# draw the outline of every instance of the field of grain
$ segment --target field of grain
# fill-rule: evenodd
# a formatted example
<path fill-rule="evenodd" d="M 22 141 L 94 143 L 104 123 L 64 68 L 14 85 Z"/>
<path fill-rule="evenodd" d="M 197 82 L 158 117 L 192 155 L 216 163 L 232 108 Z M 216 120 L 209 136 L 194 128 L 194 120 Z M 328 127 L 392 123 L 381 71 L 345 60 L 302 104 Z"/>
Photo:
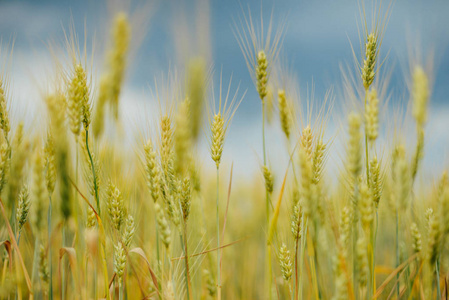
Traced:
<path fill-rule="evenodd" d="M 394 67 L 383 44 L 396 1 L 354 1 L 359 40 L 347 40 L 352 62 L 342 69 L 342 78 L 319 99 L 301 89 L 283 51 L 288 22 L 277 22 L 278 7 L 242 3 L 229 23 L 242 58 L 247 68 L 228 77 L 227 67 L 213 64 L 209 41 L 202 35 L 209 29 L 200 26 L 189 35 L 176 26 L 175 45 L 181 64 L 173 64 L 160 76 L 147 82 L 145 92 L 152 101 L 140 111 L 144 120 L 123 119 L 123 91 L 131 63 L 146 63 L 136 53 L 151 16 L 157 13 L 157 5 L 119 5 L 110 1 L 107 34 L 98 38 L 96 50 L 86 32 L 77 31 L 79 19 L 63 22 L 64 38 L 45 41 L 52 65 L 36 79 L 42 111 L 33 113 L 31 120 L 14 112 L 18 105 L 12 92 L 15 50 L 14 38 L 2 37 L 0 57 L 0 299 L 438 299 L 448 298 L 449 262 L 449 174 L 425 165 L 428 151 L 444 170 L 448 153 L 433 151 L 426 143 L 433 133 L 427 127 L 435 80 L 434 56 L 414 48 L 409 57 L 403 86 L 392 86 L 388 71 Z M 251 101 L 260 114 L 259 143 L 252 156 L 227 153 L 228 139 L 233 131 L 250 137 L 249 126 L 235 125 L 232 121 L 245 101 Z M 255 170 L 246 170 L 237 163 L 248 160 L 257 161 Z M 209 13 L 199 10 L 190 17 L 207 20 Z M 241 84 L 242 77 L 251 77 L 253 85 Z M 399 101 L 392 90 L 404 90 Z M 266 137 L 275 134 L 279 144 Z"/>

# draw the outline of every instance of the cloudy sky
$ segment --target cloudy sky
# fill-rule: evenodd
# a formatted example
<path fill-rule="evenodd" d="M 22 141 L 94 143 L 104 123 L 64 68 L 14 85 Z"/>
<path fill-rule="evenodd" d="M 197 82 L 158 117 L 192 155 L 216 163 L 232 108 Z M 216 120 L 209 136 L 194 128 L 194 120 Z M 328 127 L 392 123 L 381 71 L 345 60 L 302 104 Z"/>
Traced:
<path fill-rule="evenodd" d="M 282 60 L 297 77 L 300 91 L 303 99 L 313 90 L 316 106 L 320 106 L 327 91 L 333 87 L 334 115 L 344 112 L 341 67 L 347 65 L 354 70 L 351 42 L 359 54 L 358 24 L 360 20 L 357 0 L 322 0 L 318 1 L 302 0 L 263 1 L 221 0 L 211 0 L 208 7 L 210 25 L 205 22 L 200 23 L 200 27 L 209 29 L 212 61 L 215 69 L 214 80 L 217 81 L 221 69 L 225 78 L 233 74 L 233 82 L 240 84 L 247 93 L 234 118 L 225 146 L 224 159 L 232 162 L 241 174 L 255 172 L 261 156 L 261 106 L 233 30 L 235 22 L 250 10 L 257 21 L 262 7 L 265 20 L 269 20 L 272 11 L 274 24 L 286 23 L 283 47 L 280 53 Z M 95 36 L 96 57 L 101 60 L 108 37 L 107 28 L 109 12 L 117 8 L 113 1 L 73 0 L 8 1 L 0 0 L 0 31 L 3 58 L 10 40 L 15 40 L 14 54 L 8 71 L 11 79 L 12 114 L 15 119 L 24 118 L 28 121 L 39 118 L 40 92 L 45 76 L 51 73 L 52 58 L 48 52 L 48 41 L 60 42 L 63 38 L 63 28 L 69 28 L 71 17 L 78 33 L 82 33 L 86 26 L 89 39 Z M 426 131 L 429 137 L 426 141 L 426 162 L 438 168 L 447 167 L 449 148 L 449 59 L 449 0 L 395 0 L 382 45 L 382 58 L 388 56 L 382 69 L 392 72 L 388 92 L 391 106 L 398 107 L 400 99 L 409 100 L 406 85 L 411 49 L 419 49 L 423 57 L 434 54 L 434 84 L 429 121 Z M 122 120 L 129 125 L 127 130 L 148 126 L 148 121 L 155 117 L 155 101 L 151 96 L 154 79 L 177 64 L 177 54 L 174 36 L 184 36 L 183 17 L 188 25 L 195 26 L 196 1 L 157 1 L 148 6 L 137 0 L 126 7 L 135 11 L 133 55 L 121 102 Z M 268 130 L 268 149 L 272 164 L 285 168 L 286 161 L 275 161 L 285 151 L 284 144 L 277 120 Z M 334 135 L 342 125 L 343 116 L 332 116 L 329 126 L 329 138 Z M 344 156 L 342 143 L 334 143 L 336 160 Z M 411 124 L 409 134 L 413 135 L 414 128 Z M 0 69 L 5 70 L 4 58 Z M 205 142 L 200 151 L 206 152 Z M 372 1 L 366 1 L 368 10 Z"/>

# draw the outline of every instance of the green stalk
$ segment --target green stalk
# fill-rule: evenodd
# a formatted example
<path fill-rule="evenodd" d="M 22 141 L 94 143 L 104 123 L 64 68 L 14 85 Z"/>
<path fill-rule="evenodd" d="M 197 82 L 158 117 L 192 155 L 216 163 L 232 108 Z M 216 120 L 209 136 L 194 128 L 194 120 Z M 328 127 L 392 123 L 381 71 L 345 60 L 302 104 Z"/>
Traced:
<path fill-rule="evenodd" d="M 436 278 L 437 292 L 438 298 L 436 299 L 442 299 L 441 295 L 440 284 L 440 277 L 439 273 L 440 269 L 440 256 L 438 256 L 436 263 L 435 269 L 436 273 Z"/>
<path fill-rule="evenodd" d="M 294 295 L 295 295 L 294 298 L 295 300 L 298 299 L 298 282 L 299 284 L 298 277 L 298 241 L 299 243 L 298 239 L 296 239 L 295 244 L 295 278 Z"/>
<path fill-rule="evenodd" d="M 119 300 L 123 300 L 123 296 L 124 284 L 119 284 Z"/>
<path fill-rule="evenodd" d="M 91 165 L 93 177 L 95 194 L 95 197 L 97 205 L 98 214 L 101 216 L 100 203 L 99 204 L 98 188 L 96 178 L 94 165 L 92 157 L 89 149 L 88 140 L 88 131 L 86 128 L 86 146 L 87 150 Z"/>
<path fill-rule="evenodd" d="M 290 280 L 289 285 L 290 299 L 293 300 L 294 298 L 294 294 L 293 293 L 291 281 Z"/>
<path fill-rule="evenodd" d="M 400 265 L 399 250 L 399 215 L 397 210 L 396 215 L 396 268 Z M 399 280 L 399 272 L 396 276 L 396 278 L 398 282 L 396 290 L 397 298 L 398 300 L 400 295 L 399 285 L 400 287 Z"/>
<path fill-rule="evenodd" d="M 318 299 L 320 299 L 322 298 L 321 294 L 322 294 L 319 283 L 319 274 L 318 259 L 318 255 L 317 251 L 318 251 L 317 243 L 316 234 L 313 236 L 312 237 L 313 245 L 313 249 L 315 268 L 315 278 L 317 286 L 316 286 L 318 294 Z M 314 232 L 317 233 L 318 231 L 318 226 L 316 220 L 317 219 L 314 219 L 313 224 L 314 228 Z"/>
<path fill-rule="evenodd" d="M 185 269 L 186 267 L 185 277 L 187 292 L 187 299 L 190 300 L 190 292 L 189 273 L 188 259 L 187 252 L 187 239 L 186 237 L 184 242 L 181 232 L 180 234 L 180 236 L 181 246 L 182 244 L 184 249 L 185 263 Z M 186 229 L 184 229 L 184 233 L 186 233 Z"/>
<path fill-rule="evenodd" d="M 15 235 L 17 242 L 18 247 L 20 243 L 20 240 L 21 232 L 19 232 L 17 231 L 17 227 L 13 230 L 15 230 Z M 17 285 L 16 290 L 15 299 L 17 300 L 18 298 L 18 287 Z"/>
<path fill-rule="evenodd" d="M 34 255 L 33 260 L 32 275 L 31 282 L 33 283 L 35 290 L 36 288 L 36 285 L 34 285 L 36 279 L 37 267 L 38 255 L 38 251 L 39 239 L 37 235 L 36 236 L 35 240 Z M 33 293 L 36 295 L 38 291 L 36 290 Z"/>
<path fill-rule="evenodd" d="M 85 256 L 85 275 L 86 273 L 84 280 L 85 278 L 85 299 L 89 299 L 89 275 L 88 260 L 88 252 L 86 247 Z"/>
<path fill-rule="evenodd" d="M 262 101 L 262 128 L 263 148 L 263 158 L 264 166 L 266 166 L 266 154 L 265 135 L 265 103 L 263 99 Z M 267 230 L 269 226 L 269 198 L 268 191 L 266 191 L 266 214 Z"/>
<path fill-rule="evenodd" d="M 357 248 L 358 230 L 358 221 L 357 216 L 354 216 L 353 227 L 353 287 L 356 300 L 357 299 L 359 299 L 358 286 L 357 264 L 356 257 Z M 357 208 L 355 205 L 354 214 L 356 214 L 356 210 Z"/>
<path fill-rule="evenodd" d="M 53 299 L 53 293 L 52 274 L 52 266 L 51 237 L 51 228 L 52 208 L 52 203 L 51 196 L 49 196 L 49 200 L 48 217 L 48 244 L 49 250 L 48 254 L 49 268 L 50 273 L 49 286 L 49 298 L 50 300 Z"/>
<path fill-rule="evenodd" d="M 262 100 L 262 129 L 263 147 L 263 157 L 264 165 L 266 165 L 266 154 L 265 137 L 265 103 L 263 99 Z"/>
<path fill-rule="evenodd" d="M 220 257 L 220 232 L 219 211 L 219 167 L 217 167 L 216 174 L 216 213 L 217 241 L 217 299 L 221 300 L 221 278 Z"/>
<path fill-rule="evenodd" d="M 160 256 L 159 241 L 159 230 L 157 220 L 155 220 L 156 238 L 157 257 L 158 267 L 159 273 L 162 278 L 162 272 L 160 260 Z M 159 297 L 159 299 L 161 299 L 162 287 L 162 286 L 159 280 L 158 285 L 160 293 L 158 293 Z"/>
<path fill-rule="evenodd" d="M 306 243 L 306 239 L 308 228 L 308 219 L 306 219 L 304 220 L 305 217 L 303 215 L 302 220 L 302 224 L 301 228 L 304 228 L 301 238 L 301 244 L 300 263 L 300 269 L 299 274 L 300 272 L 299 283 L 299 299 L 301 299 L 303 298 L 302 291 L 302 282 L 303 266 L 305 250 Z"/>
<path fill-rule="evenodd" d="M 88 142 L 88 131 L 86 128 L 86 139 L 85 141 L 87 150 L 91 165 L 94 183 L 95 196 L 97 205 L 98 214 L 101 219 L 101 210 L 98 193 L 98 188 L 96 178 L 94 165 L 91 153 L 90 152 Z M 106 256 L 104 247 L 103 242 L 102 242 L 100 246 L 100 251 L 102 258 L 102 264 L 104 280 L 106 296 L 107 299 L 110 299 L 108 284 L 107 271 L 107 267 Z M 104 232 L 100 233 L 104 235 Z"/>
<path fill-rule="evenodd" d="M 375 279 L 375 267 L 376 247 L 377 242 L 378 222 L 378 210 L 376 207 L 376 213 L 375 228 L 374 235 L 372 243 L 373 247 L 372 246 L 373 255 L 371 271 L 372 272 L 371 277 L 371 283 L 372 293 L 374 294 L 375 290 L 376 292 Z M 371 296 L 369 293 L 367 296 L 367 298 L 368 300 Z"/>
<path fill-rule="evenodd" d="M 61 282 L 62 280 L 61 287 L 61 299 L 64 300 L 65 296 L 65 275 L 64 260 L 63 260 L 59 263 L 61 263 Z M 65 223 L 63 223 L 62 228 L 62 245 L 64 248 L 66 235 L 65 232 Z"/>
<path fill-rule="evenodd" d="M 271 300 L 271 287 L 272 283 L 271 276 L 271 249 L 267 248 L 266 256 L 267 272 L 267 283 L 269 298 Z M 263 158 L 264 166 L 266 166 L 266 159 L 267 161 L 266 154 L 265 133 L 265 103 L 264 99 L 260 99 L 262 100 L 262 127 L 263 149 Z M 266 221 L 267 229 L 269 228 L 270 216 L 269 205 L 270 207 L 269 199 L 269 195 L 267 190 L 266 192 Z"/>
<path fill-rule="evenodd" d="M 368 138 L 366 128 L 366 123 L 365 125 L 365 156 L 366 168 L 367 186 L 370 186 L 369 179 L 369 151 Z M 365 114 L 366 115 L 367 100 L 368 88 L 365 88 L 364 108 Z M 354 269 L 353 267 L 354 273 L 354 279 L 356 276 L 355 259 L 354 261 Z M 367 298 L 369 294 L 370 296 L 370 284 L 368 284 Z M 356 293 L 356 298 L 358 298 L 358 293 Z M 355 251 L 353 255 L 355 256 Z M 356 250 L 355 248 L 352 250 Z M 354 281 L 355 285 L 356 281 Z M 356 286 L 354 286 L 355 290 Z"/>
<path fill-rule="evenodd" d="M 366 168 L 367 184 L 369 187 L 369 151 L 368 142 L 368 138 L 366 130 L 366 124 L 365 127 L 365 151 L 366 159 L 365 157 L 366 163 Z M 365 98 L 364 102 L 365 112 L 366 114 L 367 99 L 368 89 L 365 89 Z"/>

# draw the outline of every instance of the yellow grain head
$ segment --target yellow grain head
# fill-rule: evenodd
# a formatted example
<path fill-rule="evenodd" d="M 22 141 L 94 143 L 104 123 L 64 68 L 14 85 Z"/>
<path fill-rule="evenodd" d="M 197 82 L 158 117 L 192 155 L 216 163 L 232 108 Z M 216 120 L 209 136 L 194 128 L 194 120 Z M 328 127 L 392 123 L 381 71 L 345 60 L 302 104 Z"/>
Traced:
<path fill-rule="evenodd" d="M 0 192 L 2 191 L 4 187 L 8 180 L 10 168 L 10 156 L 11 150 L 7 142 L 5 142 L 7 141 L 3 142 L 0 148 Z"/>
<path fill-rule="evenodd" d="M 126 218 L 124 231 L 122 237 L 123 244 L 124 244 L 126 248 L 129 248 L 131 245 L 132 239 L 135 233 L 136 226 L 135 225 L 134 218 L 131 216 L 133 215 L 128 215 L 128 217 Z"/>
<path fill-rule="evenodd" d="M 123 197 L 121 193 L 117 187 L 110 181 L 108 185 L 107 192 L 107 204 L 108 214 L 110 218 L 111 223 L 116 230 L 120 231 L 121 226 L 125 220 L 125 207 Z"/>
<path fill-rule="evenodd" d="M 44 286 L 44 289 L 47 290 L 50 278 L 50 274 L 48 264 L 48 255 L 46 247 L 42 244 L 40 244 L 38 254 L 39 252 L 39 259 L 38 263 L 39 277 L 42 282 Z"/>
<path fill-rule="evenodd" d="M 290 108 L 287 101 L 285 90 L 279 90 L 278 93 L 278 99 L 279 113 L 281 124 L 282 129 L 287 138 L 287 140 L 290 136 L 290 131 L 292 123 L 291 113 Z"/>
<path fill-rule="evenodd" d="M 70 130 L 77 136 L 80 132 L 80 127 L 82 122 L 86 130 L 90 123 L 89 91 L 86 74 L 81 64 L 75 64 L 74 71 L 71 80 L 68 87 L 67 107 L 67 111 L 69 118 Z"/>
<path fill-rule="evenodd" d="M 439 214 L 438 216 L 441 229 L 440 229 L 442 237 L 442 245 L 444 245 L 449 235 L 449 183 L 447 178 L 447 174 L 445 171 L 440 181 L 440 185 L 439 190 L 441 190 L 438 201 L 439 210 Z"/>
<path fill-rule="evenodd" d="M 342 210 L 340 218 L 339 229 L 340 239 L 340 243 L 341 247 L 345 247 L 350 244 L 349 243 L 351 235 L 350 236 L 351 221 L 352 217 L 351 216 L 351 211 L 349 207 L 345 206 Z"/>
<path fill-rule="evenodd" d="M 56 175 L 55 152 L 55 148 L 53 139 L 50 133 L 49 133 L 47 137 L 47 139 L 44 150 L 45 158 L 46 180 L 47 190 L 49 195 L 51 196 L 55 188 L 56 180 Z"/>
<path fill-rule="evenodd" d="M 10 172 L 12 176 L 9 179 L 7 201 L 8 199 L 8 207 L 11 207 L 12 202 L 16 201 L 20 186 L 22 181 L 23 173 L 27 160 L 28 155 L 29 153 L 30 145 L 29 141 L 27 137 L 24 138 L 23 127 L 23 123 L 20 123 L 16 130 L 14 135 L 14 139 L 12 145 L 12 153 L 10 153 L 11 158 L 10 167 L 11 171 Z"/>
<path fill-rule="evenodd" d="M 396 147 L 396 154 L 394 169 L 393 168 L 394 176 L 394 194 L 397 207 L 403 211 L 407 208 L 408 203 L 407 201 L 410 190 L 411 184 L 411 175 L 409 171 L 409 164 L 406 157 L 406 153 L 405 148 L 402 144 Z"/>
<path fill-rule="evenodd" d="M 295 240 L 296 241 L 297 241 L 301 238 L 302 234 L 302 228 L 301 224 L 303 216 L 302 207 L 301 209 L 301 204 L 298 202 L 294 207 L 293 213 L 292 214 L 291 227 L 291 231 Z"/>
<path fill-rule="evenodd" d="M 190 109 L 191 119 L 190 117 L 191 138 L 195 141 L 197 140 L 202 124 L 203 118 L 204 100 L 207 82 L 206 67 L 206 63 L 204 59 L 200 57 L 192 59 L 188 65 L 187 74 L 187 92 L 188 98 L 190 102 Z"/>
<path fill-rule="evenodd" d="M 351 177 L 352 182 L 355 183 L 361 171 L 362 167 L 362 163 L 361 138 L 360 128 L 361 124 L 361 119 L 359 115 L 355 113 L 351 113 L 348 118 L 349 122 L 349 139 L 347 149 L 346 148 L 347 154 L 347 169 Z"/>
<path fill-rule="evenodd" d="M 170 227 L 165 216 L 164 211 L 159 204 L 160 203 L 155 203 L 156 218 L 158 225 L 160 229 L 161 239 L 162 242 L 166 248 L 167 250 L 170 246 L 171 240 L 171 232 Z"/>
<path fill-rule="evenodd" d="M 131 27 L 129 23 L 128 16 L 122 12 L 115 16 L 113 28 L 113 44 L 108 57 L 109 59 L 109 65 L 110 71 L 108 87 L 110 92 L 109 96 L 110 98 L 115 118 L 118 119 L 118 109 L 119 99 L 124 78 L 126 66 L 126 58 L 129 48 L 131 36 Z"/>
<path fill-rule="evenodd" d="M 2 77 L 0 75 L 0 127 L 2 130 L 6 138 L 7 138 L 10 130 L 10 125 L 8 113 L 7 102 L 6 86 L 4 81 Z"/>
<path fill-rule="evenodd" d="M 262 170 L 264 178 L 266 191 L 270 194 L 273 192 L 274 182 L 274 178 L 272 174 L 272 173 L 268 167 L 264 165 L 263 167 L 262 165 Z"/>
<path fill-rule="evenodd" d="M 428 230 L 427 247 L 427 258 L 430 266 L 434 268 L 437 259 L 439 255 L 440 249 L 440 244 L 442 235 L 441 234 L 441 228 L 440 219 L 436 217 L 432 209 L 428 209 L 426 212 L 427 226 Z"/>
<path fill-rule="evenodd" d="M 310 217 L 313 212 L 314 205 L 313 200 L 313 196 L 312 179 L 313 181 L 312 165 L 309 159 L 309 156 L 304 148 L 300 148 L 299 153 L 299 163 L 301 175 L 300 186 L 300 197 L 301 201 L 300 202 L 303 208 L 304 214 L 306 217 Z"/>
<path fill-rule="evenodd" d="M 36 147 L 36 149 L 34 153 L 33 162 L 32 187 L 31 192 L 32 205 L 33 209 L 32 222 L 33 228 L 38 235 L 44 231 L 44 225 L 46 222 L 46 207 L 47 201 L 45 181 L 44 166 L 44 160 L 40 151 L 40 147 Z"/>
<path fill-rule="evenodd" d="M 365 238 L 364 237 L 360 237 L 357 242 L 356 249 L 356 255 L 357 273 L 358 279 L 361 286 L 364 287 L 366 286 L 368 278 L 369 267 L 368 266 L 368 262 L 367 243 Z"/>
<path fill-rule="evenodd" d="M 224 141 L 225 135 L 225 131 L 224 124 L 225 126 L 225 121 L 221 113 L 217 113 L 219 114 L 215 114 L 213 120 L 211 128 L 211 132 L 212 136 L 211 141 L 211 154 L 212 158 L 216 164 L 216 166 L 218 169 L 220 163 L 223 150 Z"/>
<path fill-rule="evenodd" d="M 337 252 L 334 258 L 334 262 L 335 276 L 334 274 L 335 282 L 335 288 L 334 299 L 339 300 L 344 300 L 349 298 L 348 291 L 348 285 L 346 271 L 347 266 L 346 263 L 346 255 L 345 251 L 343 247 L 338 247 Z"/>
<path fill-rule="evenodd" d="M 119 285 L 119 287 L 121 287 L 125 270 L 126 262 L 126 252 L 124 247 L 122 243 L 119 241 L 114 246 L 114 271 L 117 276 Z"/>
<path fill-rule="evenodd" d="M 29 189 L 27 185 L 23 185 L 19 193 L 18 199 L 18 203 L 16 213 L 16 220 L 18 227 L 19 233 L 27 221 L 31 203 L 29 193 Z"/>
<path fill-rule="evenodd" d="M 87 208 L 86 226 L 89 229 L 93 229 L 96 225 L 96 216 L 94 211 L 89 205 Z"/>
<path fill-rule="evenodd" d="M 300 148 L 304 149 L 306 155 L 308 160 L 311 161 L 312 157 L 313 149 L 313 136 L 312 131 L 309 125 L 303 129 L 302 134 L 300 140 Z"/>
<path fill-rule="evenodd" d="M 283 243 L 280 248 L 278 257 L 281 269 L 281 272 L 284 280 L 288 282 L 290 279 L 292 275 L 292 263 L 291 259 L 290 252 L 287 248 L 287 246 Z"/>
<path fill-rule="evenodd" d="M 159 165 L 157 161 L 157 156 L 156 152 L 153 148 L 150 139 L 144 147 L 145 169 L 145 174 L 146 182 L 154 202 L 156 202 L 160 196 L 161 176 L 161 171 Z"/>
<path fill-rule="evenodd" d="M 422 249 L 422 239 L 421 234 L 416 223 L 412 223 L 410 228 L 413 241 L 412 248 L 415 254 L 416 253 L 420 253 Z"/>
<path fill-rule="evenodd" d="M 176 127 L 174 133 L 174 139 L 175 161 L 175 167 L 177 174 L 183 174 L 187 170 L 188 166 L 188 159 L 191 143 L 190 116 L 190 102 L 187 97 L 180 105 L 176 117 Z"/>
<path fill-rule="evenodd" d="M 104 129 L 104 120 L 105 106 L 109 96 L 109 90 L 110 92 L 109 83 L 110 81 L 108 75 L 103 75 L 100 79 L 98 96 L 96 102 L 95 115 L 93 121 L 93 133 L 95 138 L 98 138 L 102 133 Z"/>
<path fill-rule="evenodd" d="M 313 183 L 317 185 L 320 181 L 322 176 L 326 155 L 326 146 L 327 146 L 323 141 L 322 139 L 319 139 L 316 144 L 315 149 L 313 155 L 312 165 L 313 177 Z"/>
<path fill-rule="evenodd" d="M 373 220 L 374 216 L 373 215 L 373 209 L 374 205 L 371 192 L 368 186 L 365 181 L 362 181 L 360 185 L 360 210 L 362 225 L 366 233 L 369 233 Z"/>
<path fill-rule="evenodd" d="M 377 139 L 379 130 L 379 102 L 376 89 L 371 89 L 368 95 L 368 102 L 365 114 L 365 119 L 366 125 L 365 123 L 366 129 L 365 127 L 367 137 L 370 142 L 374 142 Z"/>
<path fill-rule="evenodd" d="M 163 172 L 167 175 L 167 173 L 170 168 L 170 164 L 173 163 L 173 131 L 170 117 L 166 114 L 161 120 L 161 147 L 160 152 Z"/>
<path fill-rule="evenodd" d="M 186 222 L 189 216 L 191 203 L 191 192 L 192 192 L 190 180 L 188 177 L 185 177 L 182 182 L 181 191 L 181 205 L 183 216 L 184 222 Z"/>
<path fill-rule="evenodd" d="M 265 52 L 262 50 L 258 52 L 257 57 L 257 64 L 255 72 L 256 72 L 256 85 L 259 96 L 263 102 L 267 94 L 268 72 L 267 74 L 268 63 L 267 58 Z"/>
<path fill-rule="evenodd" d="M 413 108 L 412 112 L 414 117 L 416 121 L 419 126 L 423 126 L 427 119 L 427 106 L 430 94 L 428 77 L 424 70 L 420 66 L 416 66 L 413 72 L 413 85 L 412 92 Z"/>
<path fill-rule="evenodd" d="M 365 44 L 365 57 L 362 69 L 362 78 L 363 84 L 366 90 L 368 90 L 372 83 L 374 79 L 376 72 L 376 68 L 378 44 L 378 38 L 377 33 L 370 33 L 367 37 Z"/>
<path fill-rule="evenodd" d="M 267 90 L 267 94 L 265 98 L 265 107 L 266 119 L 269 124 L 271 124 L 273 119 L 274 111 L 275 93 L 274 88 L 272 85 L 268 84 Z"/>
<path fill-rule="evenodd" d="M 370 162 L 370 185 L 369 185 L 374 204 L 377 210 L 382 195 L 383 187 L 383 180 L 381 176 L 379 162 L 378 164 L 377 156 L 374 156 L 372 160 Z"/>

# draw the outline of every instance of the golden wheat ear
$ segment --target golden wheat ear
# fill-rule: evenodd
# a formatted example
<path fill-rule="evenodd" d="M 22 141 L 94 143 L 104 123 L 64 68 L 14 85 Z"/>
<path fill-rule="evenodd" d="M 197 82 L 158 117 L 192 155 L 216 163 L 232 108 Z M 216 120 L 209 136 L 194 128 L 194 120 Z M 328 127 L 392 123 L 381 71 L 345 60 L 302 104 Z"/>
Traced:
<path fill-rule="evenodd" d="M 254 22 L 250 8 L 246 14 L 242 7 L 242 14 L 239 16 L 238 21 L 234 21 L 233 31 L 242 52 L 251 76 L 259 94 L 260 99 L 263 101 L 267 94 L 267 85 L 274 65 L 278 58 L 279 52 L 283 42 L 285 23 L 282 23 L 275 28 L 273 24 L 273 11 L 267 26 L 264 22 L 261 8 L 260 24 Z"/>
<path fill-rule="evenodd" d="M 232 87 L 232 75 L 230 78 L 226 88 L 223 84 L 222 74 L 220 74 L 220 78 L 218 95 L 215 94 L 215 90 L 212 85 L 212 95 L 211 100 L 208 104 L 208 116 L 210 129 L 211 133 L 208 137 L 210 148 L 211 156 L 216 165 L 217 168 L 219 168 L 222 156 L 226 136 L 228 132 L 228 129 L 239 106 L 245 97 L 246 91 L 242 93 L 240 91 L 240 84 L 235 88 Z M 218 103 L 216 102 L 218 97 Z"/>

